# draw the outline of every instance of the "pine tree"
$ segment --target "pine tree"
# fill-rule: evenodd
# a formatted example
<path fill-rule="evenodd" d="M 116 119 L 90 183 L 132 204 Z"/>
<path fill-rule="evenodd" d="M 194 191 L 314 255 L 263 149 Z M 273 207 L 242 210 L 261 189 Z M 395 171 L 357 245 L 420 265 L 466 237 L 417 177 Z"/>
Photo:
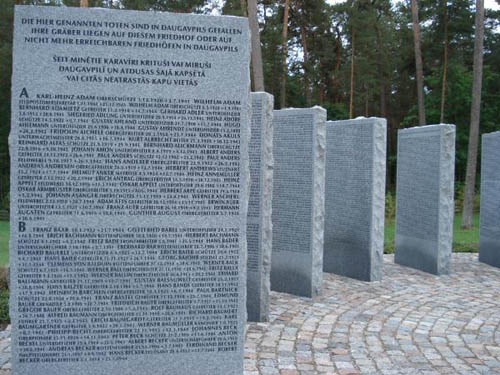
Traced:
<path fill-rule="evenodd" d="M 248 16 L 251 34 L 251 53 L 252 71 L 253 83 L 254 91 L 265 91 L 264 84 L 264 77 L 261 46 L 259 24 L 257 10 L 257 0 L 247 0 L 248 6 Z"/>
<path fill-rule="evenodd" d="M 411 7 L 413 24 L 414 40 L 415 57 L 416 73 L 417 87 L 418 109 L 419 125 L 426 125 L 425 112 L 423 81 L 423 66 L 421 52 L 420 29 L 419 19 L 418 14 L 418 5 L 417 0 L 411 0 Z"/>
<path fill-rule="evenodd" d="M 463 229 L 468 229 L 472 227 L 473 206 L 475 190 L 478 145 L 479 137 L 479 129 L 481 102 L 482 79 L 483 65 L 484 22 L 484 0 L 476 0 L 476 5 L 475 28 L 476 28 L 475 37 L 473 75 L 472 101 L 471 108 L 471 117 L 468 152 L 465 187 L 464 202 L 461 225 Z"/>
<path fill-rule="evenodd" d="M 288 48 L 288 24 L 289 12 L 290 0 L 284 0 L 283 13 L 282 39 L 282 51 L 281 49 L 282 57 L 282 70 L 280 90 L 280 108 L 286 108 L 286 86 L 288 70 L 287 60 Z"/>

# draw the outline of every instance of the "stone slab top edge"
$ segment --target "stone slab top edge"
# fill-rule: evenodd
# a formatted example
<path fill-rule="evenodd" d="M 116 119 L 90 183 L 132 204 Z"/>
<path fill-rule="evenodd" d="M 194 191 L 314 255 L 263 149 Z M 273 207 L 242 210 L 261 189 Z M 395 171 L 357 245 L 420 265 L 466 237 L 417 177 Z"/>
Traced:
<path fill-rule="evenodd" d="M 294 108 L 292 107 L 283 109 L 275 110 L 273 111 L 276 113 L 280 113 L 298 111 L 317 111 L 326 113 L 327 112 L 325 108 L 318 106 L 312 106 L 314 107 L 300 108 Z"/>
<path fill-rule="evenodd" d="M 387 123 L 387 119 L 380 117 L 357 117 L 359 118 L 352 119 L 348 119 L 331 121 L 327 121 L 327 125 L 333 125 L 352 124 L 363 124 L 367 123 L 380 122 Z"/>
<path fill-rule="evenodd" d="M 500 137 L 500 131 L 493 131 L 495 132 L 486 133 L 482 134 L 482 137 Z"/>
<path fill-rule="evenodd" d="M 398 133 L 418 132 L 429 131 L 439 131 L 440 129 L 447 128 L 451 130 L 455 129 L 457 127 L 453 124 L 435 124 L 433 125 L 417 126 L 408 128 L 400 129 L 399 128 Z"/>
<path fill-rule="evenodd" d="M 256 92 L 251 92 L 250 95 L 253 96 L 264 96 L 262 97 L 268 96 L 266 97 L 270 98 L 274 99 L 274 96 L 271 94 L 266 92 L 260 91 Z"/>
<path fill-rule="evenodd" d="M 163 11 L 153 10 L 147 11 L 124 9 L 114 9 L 95 7 L 84 8 L 76 7 L 61 6 L 57 7 L 53 7 L 34 5 L 19 5 L 15 4 L 15 9 L 31 8 L 48 9 L 62 9 L 67 12 L 96 11 L 106 12 L 118 10 L 121 12 L 140 14 L 145 14 L 145 13 L 157 15 L 171 15 L 176 17 L 185 18 L 191 17 L 208 18 L 216 18 L 237 19 L 242 21 L 248 23 L 248 18 L 239 16 L 229 15 L 216 15 L 208 14 L 186 13 L 179 13 Z"/>

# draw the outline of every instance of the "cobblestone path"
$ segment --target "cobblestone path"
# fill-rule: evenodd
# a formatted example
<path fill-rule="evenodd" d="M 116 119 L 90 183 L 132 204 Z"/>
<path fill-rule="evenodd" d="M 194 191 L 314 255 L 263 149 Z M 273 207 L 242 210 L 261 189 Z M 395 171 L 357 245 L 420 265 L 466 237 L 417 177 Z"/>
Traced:
<path fill-rule="evenodd" d="M 385 256 L 385 273 L 383 281 L 370 283 L 362 282 L 330 274 L 324 274 L 323 291 L 321 296 L 312 300 L 279 293 L 272 293 L 271 322 L 267 324 L 250 324 L 247 333 L 245 361 L 245 375 L 376 374 L 500 374 L 500 270 L 477 262 L 476 254 L 453 254 L 452 275 L 438 277 L 394 264 L 393 256 Z"/>
<path fill-rule="evenodd" d="M 500 270 L 477 262 L 477 254 L 454 254 L 452 275 L 437 277 L 394 264 L 392 256 L 385 256 L 385 279 L 380 282 L 367 283 L 324 273 L 323 294 L 313 300 L 272 292 L 271 323 L 248 324 L 245 355 L 245 375 L 380 374 L 489 374 L 500 374 Z M 10 330 L 0 331 L 0 375 L 10 374 Z"/>

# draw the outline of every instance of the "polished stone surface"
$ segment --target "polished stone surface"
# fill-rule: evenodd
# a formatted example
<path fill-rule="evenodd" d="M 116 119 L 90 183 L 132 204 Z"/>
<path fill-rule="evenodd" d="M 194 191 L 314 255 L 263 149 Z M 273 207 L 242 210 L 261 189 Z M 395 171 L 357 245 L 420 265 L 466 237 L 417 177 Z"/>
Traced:
<path fill-rule="evenodd" d="M 500 131 L 482 135 L 482 152 L 481 175 L 480 232 L 479 257 L 480 261 L 496 267 L 500 267 Z"/>
<path fill-rule="evenodd" d="M 416 127 L 398 130 L 398 145 L 396 201 L 395 248 L 395 259 L 397 263 L 438 275 L 450 273 L 450 260 L 452 248 L 454 205 L 455 133 L 455 125 L 442 124 Z"/>
<path fill-rule="evenodd" d="M 287 109 L 274 111 L 274 156 L 275 162 L 273 188 L 272 218 L 273 222 L 273 240 L 271 278 L 271 290 L 309 297 L 318 295 L 320 291 L 323 266 L 325 163 L 326 110 L 320 107 L 300 109 Z"/>
<path fill-rule="evenodd" d="M 382 276 L 384 241 L 386 158 L 386 120 L 381 118 L 358 118 L 360 119 L 327 122 L 327 146 L 325 188 L 325 223 L 323 271 L 366 281 L 380 280 Z"/>

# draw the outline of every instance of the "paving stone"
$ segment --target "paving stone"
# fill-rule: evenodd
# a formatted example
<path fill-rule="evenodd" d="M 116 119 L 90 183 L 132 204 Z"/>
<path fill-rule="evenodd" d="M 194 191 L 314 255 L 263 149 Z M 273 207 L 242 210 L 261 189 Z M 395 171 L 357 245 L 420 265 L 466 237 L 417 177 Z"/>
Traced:
<path fill-rule="evenodd" d="M 272 349 L 276 354 L 281 353 L 278 345 L 286 341 L 288 346 L 293 346 L 286 363 L 295 365 L 299 375 L 316 374 L 381 374 L 385 375 L 460 374 L 496 374 L 500 365 L 500 271 L 480 264 L 475 254 L 453 254 L 453 272 L 440 278 L 396 265 L 392 256 L 385 256 L 385 279 L 374 286 L 330 274 L 324 274 L 323 294 L 311 301 L 286 294 L 272 292 L 271 302 L 271 321 L 265 328 L 274 335 L 249 336 L 264 328 L 249 324 L 247 339 L 257 340 L 257 353 L 264 345 L 267 356 Z M 264 374 L 262 365 L 259 361 L 260 374 Z M 279 369 L 280 363 L 276 363 L 274 368 Z"/>

